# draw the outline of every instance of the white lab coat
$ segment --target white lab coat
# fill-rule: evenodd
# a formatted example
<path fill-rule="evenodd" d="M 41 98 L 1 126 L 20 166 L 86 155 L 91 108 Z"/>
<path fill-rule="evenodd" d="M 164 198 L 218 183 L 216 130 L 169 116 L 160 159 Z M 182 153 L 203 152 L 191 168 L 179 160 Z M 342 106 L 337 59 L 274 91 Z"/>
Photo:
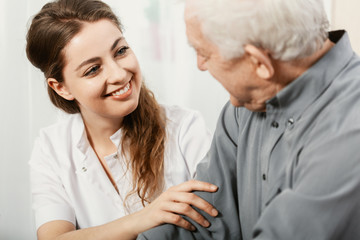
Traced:
<path fill-rule="evenodd" d="M 100 225 L 112 221 L 142 208 L 140 200 L 136 195 L 132 195 L 127 201 L 127 207 L 124 207 L 124 199 L 131 188 L 131 172 L 126 170 L 124 158 L 120 153 L 121 129 L 110 138 L 119 147 L 118 151 L 105 158 L 115 180 L 120 193 L 118 194 L 110 181 L 88 141 L 84 127 L 83 121 L 80 114 L 72 114 L 52 126 L 42 129 L 35 143 L 30 162 L 31 187 L 36 226 L 37 229 L 44 223 L 54 220 L 67 220 L 79 228 L 85 228 Z M 194 177 L 197 163 L 205 156 L 210 146 L 211 135 L 206 127 L 203 119 L 198 112 L 176 106 L 162 106 L 166 112 L 167 122 L 166 128 L 167 136 L 164 163 L 164 171 L 165 189 L 171 186 L 179 184 Z"/>

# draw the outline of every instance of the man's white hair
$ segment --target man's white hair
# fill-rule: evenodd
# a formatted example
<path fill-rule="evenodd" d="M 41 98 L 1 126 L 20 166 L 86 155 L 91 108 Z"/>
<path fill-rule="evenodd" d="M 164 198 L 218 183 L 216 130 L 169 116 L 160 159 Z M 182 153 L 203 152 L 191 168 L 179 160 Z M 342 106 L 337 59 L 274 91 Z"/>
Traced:
<path fill-rule="evenodd" d="M 205 37 L 217 45 L 223 57 L 229 59 L 242 56 L 244 52 L 243 46 L 246 44 L 252 44 L 258 47 L 268 50 L 273 58 L 286 61 L 302 58 L 310 55 L 320 48 L 326 39 L 329 23 L 323 5 L 323 0 L 186 0 L 187 7 L 191 7 L 191 17 L 197 17 L 201 24 L 201 28 Z"/>

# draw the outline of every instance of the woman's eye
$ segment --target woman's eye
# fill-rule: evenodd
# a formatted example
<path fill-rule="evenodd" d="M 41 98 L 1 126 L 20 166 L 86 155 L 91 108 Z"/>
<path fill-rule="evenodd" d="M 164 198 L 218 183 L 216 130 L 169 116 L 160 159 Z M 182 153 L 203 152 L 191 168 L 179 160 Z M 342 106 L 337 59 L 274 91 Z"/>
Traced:
<path fill-rule="evenodd" d="M 125 47 L 121 47 L 116 53 L 116 56 L 120 56 L 125 55 L 127 51 L 129 48 L 128 46 L 123 46 Z"/>
<path fill-rule="evenodd" d="M 95 66 L 91 67 L 87 72 L 85 72 L 84 76 L 88 76 L 92 75 L 96 73 L 100 67 L 101 66 Z"/>

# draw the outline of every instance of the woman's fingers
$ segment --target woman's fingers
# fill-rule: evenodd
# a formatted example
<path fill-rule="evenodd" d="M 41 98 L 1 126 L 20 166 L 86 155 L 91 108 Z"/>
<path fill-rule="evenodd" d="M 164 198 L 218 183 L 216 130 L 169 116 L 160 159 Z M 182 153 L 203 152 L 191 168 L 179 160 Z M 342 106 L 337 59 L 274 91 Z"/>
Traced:
<path fill-rule="evenodd" d="M 178 202 L 187 203 L 185 204 L 191 205 L 205 212 L 214 217 L 217 216 L 218 212 L 212 205 L 200 197 L 193 193 L 178 193 L 173 195 L 173 201 Z"/>
<path fill-rule="evenodd" d="M 183 192 L 200 191 L 213 192 L 217 191 L 218 187 L 217 186 L 210 183 L 205 182 L 197 180 L 190 180 L 188 181 L 183 183 L 169 188 L 170 191 L 179 191 Z"/>
<path fill-rule="evenodd" d="M 173 224 L 188 230 L 193 231 L 196 229 L 191 223 L 186 220 L 181 216 L 173 213 L 168 212 L 164 212 L 163 220 L 164 222 Z"/>
<path fill-rule="evenodd" d="M 190 218 L 196 222 L 204 227 L 209 227 L 210 223 L 198 212 L 194 209 L 188 204 L 179 202 L 168 202 L 167 204 L 163 206 L 165 211 L 168 212 L 176 213 L 177 214 L 175 215 L 180 217 L 180 215 L 176 215 L 179 214 L 184 215 Z"/>
<path fill-rule="evenodd" d="M 218 212 L 212 205 L 198 196 L 189 192 L 196 191 L 200 191 L 213 192 L 217 191 L 218 187 L 210 183 L 197 180 L 190 180 L 183 183 L 169 188 L 167 192 L 172 201 L 183 202 L 194 206 L 207 213 L 212 216 L 217 216 Z M 176 192 L 175 195 L 171 193 Z"/>

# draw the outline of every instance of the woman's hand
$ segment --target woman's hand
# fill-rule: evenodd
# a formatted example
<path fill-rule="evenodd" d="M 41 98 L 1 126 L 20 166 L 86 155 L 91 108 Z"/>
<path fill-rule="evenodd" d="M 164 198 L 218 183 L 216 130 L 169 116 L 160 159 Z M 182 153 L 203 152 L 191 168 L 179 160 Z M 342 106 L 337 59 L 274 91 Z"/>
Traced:
<path fill-rule="evenodd" d="M 189 230 L 195 230 L 194 226 L 179 215 L 186 215 L 204 227 L 210 226 L 205 218 L 190 206 L 194 206 L 204 211 L 210 215 L 215 217 L 218 213 L 209 203 L 191 192 L 194 191 L 200 191 L 215 192 L 217 187 L 209 183 L 193 180 L 192 180 L 170 188 L 162 194 L 150 204 L 143 209 L 139 211 L 103 225 L 77 230 L 73 224 L 63 220 L 51 221 L 44 224 L 38 229 L 38 239 L 44 240 L 51 239 L 74 239 L 78 240 L 85 239 L 135 239 L 139 233 L 143 232 L 149 229 L 164 223 L 171 223 Z"/>
<path fill-rule="evenodd" d="M 194 226 L 180 215 L 185 215 L 192 219 L 204 227 L 208 227 L 210 224 L 202 215 L 195 210 L 192 206 L 196 207 L 214 217 L 218 214 L 217 210 L 209 203 L 193 193 L 190 192 L 197 191 L 216 192 L 218 187 L 212 184 L 195 180 L 191 180 L 172 187 L 163 193 L 151 203 L 139 212 L 141 221 L 146 229 L 144 231 L 153 227 L 166 223 L 170 223 L 189 230 L 195 230 Z"/>

